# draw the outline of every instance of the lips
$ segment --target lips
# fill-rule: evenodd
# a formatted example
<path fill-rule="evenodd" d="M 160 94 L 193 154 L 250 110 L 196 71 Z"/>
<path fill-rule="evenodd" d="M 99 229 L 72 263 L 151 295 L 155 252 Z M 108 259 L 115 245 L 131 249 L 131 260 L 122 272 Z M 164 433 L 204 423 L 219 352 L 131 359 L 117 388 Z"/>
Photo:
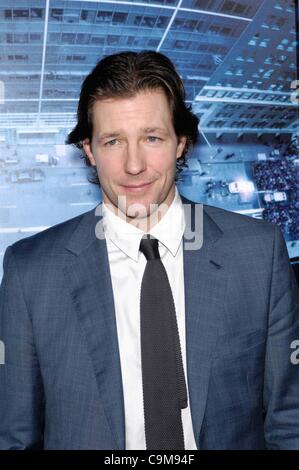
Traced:
<path fill-rule="evenodd" d="M 130 185 L 124 186 L 127 188 L 140 188 L 144 186 L 146 186 L 152 183 L 150 182 L 144 182 L 146 183 L 141 183 L 137 185 Z"/>
<path fill-rule="evenodd" d="M 138 193 L 139 192 L 143 192 L 141 191 L 145 190 L 150 187 L 150 185 L 154 182 L 145 182 L 137 185 L 123 186 L 124 187 L 126 191 Z"/>

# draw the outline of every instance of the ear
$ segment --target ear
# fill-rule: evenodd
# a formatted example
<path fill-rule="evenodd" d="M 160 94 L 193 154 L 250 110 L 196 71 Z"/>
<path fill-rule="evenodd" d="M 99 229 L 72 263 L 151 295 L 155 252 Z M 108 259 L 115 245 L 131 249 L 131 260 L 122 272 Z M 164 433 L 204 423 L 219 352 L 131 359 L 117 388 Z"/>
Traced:
<path fill-rule="evenodd" d="M 176 157 L 178 160 L 181 157 L 187 141 L 187 137 L 185 136 L 180 136 L 178 140 L 177 150 Z"/>
<path fill-rule="evenodd" d="M 96 166 L 96 162 L 92 152 L 90 139 L 86 138 L 86 139 L 82 141 L 83 148 L 85 152 L 85 153 L 89 160 L 91 165 L 94 166 Z"/>

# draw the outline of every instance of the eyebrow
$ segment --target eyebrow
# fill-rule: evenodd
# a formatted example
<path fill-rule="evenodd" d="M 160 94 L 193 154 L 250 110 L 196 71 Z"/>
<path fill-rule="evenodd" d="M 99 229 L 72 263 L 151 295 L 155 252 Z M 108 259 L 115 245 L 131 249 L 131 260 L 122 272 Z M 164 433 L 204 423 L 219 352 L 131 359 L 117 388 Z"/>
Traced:
<path fill-rule="evenodd" d="M 159 132 L 167 134 L 167 130 L 163 129 L 164 128 L 154 127 L 145 127 L 147 128 L 142 128 L 141 130 L 146 133 L 150 132 L 154 132 L 159 131 Z"/>
<path fill-rule="evenodd" d="M 115 131 L 110 133 L 111 132 L 100 134 L 98 140 L 101 141 L 104 139 L 117 137 L 121 135 L 122 131 L 121 129 Z M 140 129 L 142 132 L 147 133 L 155 132 L 157 131 L 164 134 L 168 134 L 167 130 L 157 127 L 146 127 Z"/>

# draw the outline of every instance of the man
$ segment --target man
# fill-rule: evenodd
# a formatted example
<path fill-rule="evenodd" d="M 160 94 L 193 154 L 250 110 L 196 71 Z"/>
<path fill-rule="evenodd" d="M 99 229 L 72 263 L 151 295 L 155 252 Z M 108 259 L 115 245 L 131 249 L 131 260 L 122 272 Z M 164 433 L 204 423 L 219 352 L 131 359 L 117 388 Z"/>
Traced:
<path fill-rule="evenodd" d="M 12 245 L 6 249 L 0 299 L 0 338 L 5 345 L 5 364 L 0 366 L 0 448 L 5 449 L 256 449 L 299 449 L 299 366 L 292 359 L 299 335 L 298 291 L 281 231 L 274 225 L 207 205 L 203 205 L 202 220 L 197 205 L 179 195 L 175 183 L 189 147 L 196 142 L 198 120 L 185 105 L 183 85 L 171 62 L 160 53 L 145 51 L 139 53 L 125 52 L 103 58 L 83 83 L 78 109 L 78 122 L 68 141 L 84 149 L 86 162 L 96 169 L 104 201 L 93 210 Z M 188 214 L 192 214 L 191 225 L 195 246 L 191 242 Z M 202 243 L 195 243 L 202 232 Z"/>

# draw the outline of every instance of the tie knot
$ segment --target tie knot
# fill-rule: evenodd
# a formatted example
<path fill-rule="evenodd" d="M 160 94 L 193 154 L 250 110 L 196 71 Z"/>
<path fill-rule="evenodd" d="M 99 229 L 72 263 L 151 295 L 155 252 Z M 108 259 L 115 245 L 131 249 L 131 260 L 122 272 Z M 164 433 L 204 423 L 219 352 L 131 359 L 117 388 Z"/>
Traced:
<path fill-rule="evenodd" d="M 140 250 L 144 255 L 148 261 L 156 259 L 160 259 L 160 256 L 158 246 L 158 241 L 156 238 L 152 237 L 149 234 L 144 236 L 141 240 L 140 245 Z"/>

